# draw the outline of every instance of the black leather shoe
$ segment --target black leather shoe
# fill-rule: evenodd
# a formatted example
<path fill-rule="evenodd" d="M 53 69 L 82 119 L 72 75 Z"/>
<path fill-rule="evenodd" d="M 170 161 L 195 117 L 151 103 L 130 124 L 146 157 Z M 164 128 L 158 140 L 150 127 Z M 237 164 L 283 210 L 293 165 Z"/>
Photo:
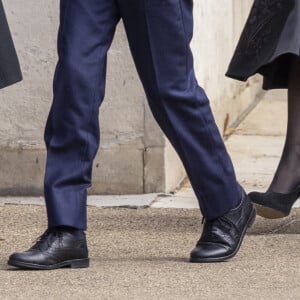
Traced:
<path fill-rule="evenodd" d="M 57 229 L 48 229 L 36 242 L 30 249 L 24 252 L 12 254 L 9 258 L 8 264 L 12 266 L 24 269 L 29 269 L 50 270 L 64 267 L 77 268 L 85 268 L 89 266 L 88 249 L 84 232 L 82 238 L 79 238 L 70 232 Z"/>
<path fill-rule="evenodd" d="M 285 194 L 268 191 L 264 193 L 254 192 L 249 193 L 250 198 L 255 204 L 258 215 L 269 219 L 273 219 L 286 217 L 290 214 L 292 207 L 297 200 L 300 196 L 300 186 L 299 186 L 290 193 Z"/>
<path fill-rule="evenodd" d="M 251 227 L 255 220 L 256 212 L 254 207 L 247 195 L 243 193 L 242 200 L 238 207 L 229 211 L 227 214 L 213 220 L 205 220 L 202 234 L 196 246 L 191 253 L 190 258 L 190 262 L 201 263 L 219 262 L 224 261 L 233 257 L 237 254 L 247 229 L 247 228 Z"/>

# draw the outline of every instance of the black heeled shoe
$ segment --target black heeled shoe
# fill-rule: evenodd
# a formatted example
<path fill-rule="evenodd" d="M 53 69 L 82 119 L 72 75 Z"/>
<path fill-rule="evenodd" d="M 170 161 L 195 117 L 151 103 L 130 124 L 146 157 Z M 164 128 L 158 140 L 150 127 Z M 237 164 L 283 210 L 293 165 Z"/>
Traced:
<path fill-rule="evenodd" d="M 254 192 L 249 193 L 249 197 L 256 207 L 257 214 L 265 218 L 271 219 L 282 218 L 286 217 L 290 214 L 292 207 L 297 200 L 300 196 L 300 186 L 299 186 L 291 192 L 286 194 L 269 191 L 264 193 Z"/>

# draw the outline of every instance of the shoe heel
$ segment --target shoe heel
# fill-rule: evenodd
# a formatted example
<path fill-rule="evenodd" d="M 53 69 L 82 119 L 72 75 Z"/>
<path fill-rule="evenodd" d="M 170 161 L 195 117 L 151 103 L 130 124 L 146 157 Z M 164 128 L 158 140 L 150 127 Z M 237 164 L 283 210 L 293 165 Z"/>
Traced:
<path fill-rule="evenodd" d="M 82 259 L 72 260 L 72 262 L 70 264 L 70 268 L 85 268 L 89 267 L 89 260 L 87 257 L 86 259 Z"/>
<path fill-rule="evenodd" d="M 256 210 L 258 215 L 265 218 L 270 219 L 276 219 L 288 217 L 289 213 L 284 213 L 278 210 L 273 209 L 268 207 L 257 204 L 255 204 Z"/>
<path fill-rule="evenodd" d="M 256 219 L 256 209 L 253 207 L 250 217 L 248 221 L 248 228 L 252 227 Z"/>

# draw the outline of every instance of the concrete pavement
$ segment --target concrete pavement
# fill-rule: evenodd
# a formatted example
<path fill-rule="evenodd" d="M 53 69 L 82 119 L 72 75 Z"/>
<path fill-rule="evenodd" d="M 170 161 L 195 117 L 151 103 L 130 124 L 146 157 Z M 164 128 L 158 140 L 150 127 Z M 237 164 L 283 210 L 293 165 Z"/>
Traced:
<path fill-rule="evenodd" d="M 188 183 L 174 195 L 107 196 L 89 197 L 89 204 L 103 207 L 88 207 L 89 227 L 88 234 L 91 262 L 90 268 L 79 270 L 64 269 L 52 271 L 18 271 L 6 265 L 7 258 L 13 251 L 26 249 L 37 236 L 42 233 L 46 226 L 45 209 L 41 198 L 0 198 L 0 217 L 0 299 L 173 299 L 296 299 L 300 299 L 300 209 L 296 207 L 288 218 L 277 220 L 266 220 L 258 217 L 255 224 L 246 237 L 239 253 L 234 259 L 225 263 L 213 264 L 189 264 L 187 259 L 201 232 L 201 223 L 196 200 Z M 239 181 L 249 190 L 264 190 L 270 181 L 279 159 L 284 139 L 285 117 L 285 101 L 283 93 L 267 93 L 262 102 L 255 108 L 227 141 L 227 147 L 233 158 Z M 137 209 L 111 208 L 118 204 Z M 19 203 L 36 205 L 15 205 Z"/>

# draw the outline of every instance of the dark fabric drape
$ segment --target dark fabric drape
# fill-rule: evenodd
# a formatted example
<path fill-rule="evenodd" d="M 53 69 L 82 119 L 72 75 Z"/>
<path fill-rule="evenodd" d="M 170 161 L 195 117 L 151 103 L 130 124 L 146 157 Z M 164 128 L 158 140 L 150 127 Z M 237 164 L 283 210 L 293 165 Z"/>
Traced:
<path fill-rule="evenodd" d="M 263 89 L 287 88 L 288 76 L 290 67 L 291 57 L 300 54 L 300 0 L 255 0 L 241 36 L 230 64 L 226 75 L 233 78 L 244 81 L 254 74 L 261 73 L 264 77 Z"/>
<path fill-rule="evenodd" d="M 0 1 L 0 88 L 3 88 L 7 86 L 22 80 L 22 77 L 18 59 L 9 29 L 2 2 L 1 0 Z"/>

